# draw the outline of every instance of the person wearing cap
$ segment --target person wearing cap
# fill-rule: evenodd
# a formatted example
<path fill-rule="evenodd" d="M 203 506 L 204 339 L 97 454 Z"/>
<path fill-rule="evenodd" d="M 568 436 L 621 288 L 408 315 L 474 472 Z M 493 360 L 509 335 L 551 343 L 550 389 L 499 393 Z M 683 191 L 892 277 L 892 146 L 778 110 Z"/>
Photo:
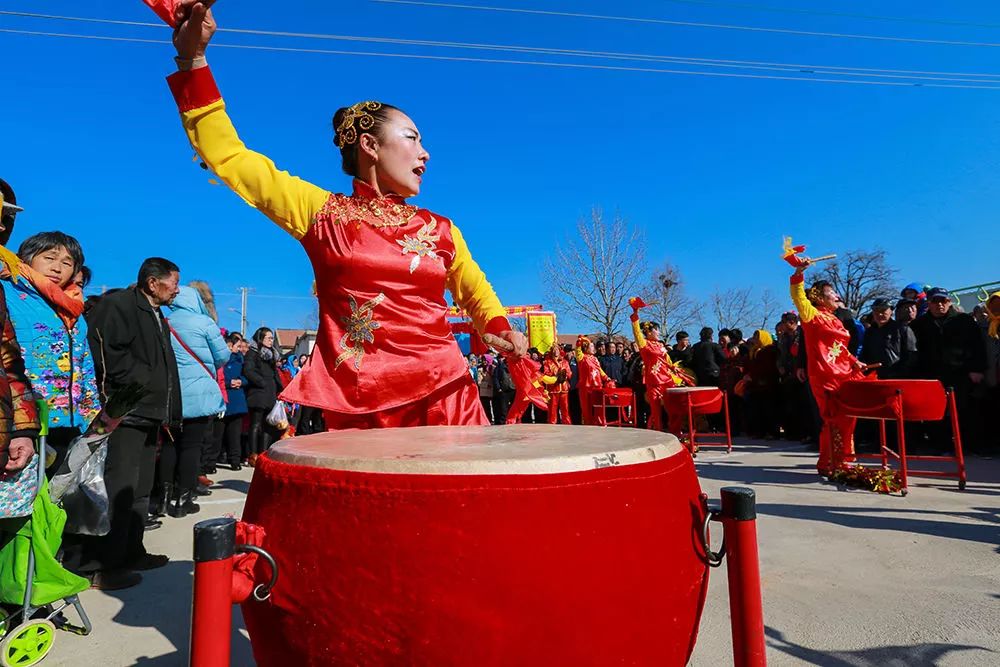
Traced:
<path fill-rule="evenodd" d="M 916 339 L 912 330 L 907 326 L 898 322 L 892 318 L 893 309 L 888 299 L 880 298 L 873 303 L 871 314 L 871 324 L 866 334 L 860 356 L 860 360 L 867 365 L 880 364 L 876 372 L 880 379 L 911 377 L 916 359 Z"/>
<path fill-rule="evenodd" d="M 918 305 L 915 300 L 904 297 L 898 300 L 895 305 L 895 319 L 902 325 L 908 325 L 915 320 L 918 315 Z"/>
<path fill-rule="evenodd" d="M 933 287 L 926 292 L 928 304 L 927 312 L 917 317 L 910 326 L 915 334 L 917 345 L 915 372 L 918 377 L 939 380 L 946 386 L 954 389 L 960 424 L 963 447 L 973 452 L 980 451 L 981 437 L 978 426 L 978 407 L 974 389 L 984 381 L 987 363 L 985 345 L 979 328 L 971 315 L 959 312 L 954 306 L 948 291 L 940 287 Z M 947 422 L 935 422 L 931 427 L 932 447 L 945 449 L 950 438 Z"/>

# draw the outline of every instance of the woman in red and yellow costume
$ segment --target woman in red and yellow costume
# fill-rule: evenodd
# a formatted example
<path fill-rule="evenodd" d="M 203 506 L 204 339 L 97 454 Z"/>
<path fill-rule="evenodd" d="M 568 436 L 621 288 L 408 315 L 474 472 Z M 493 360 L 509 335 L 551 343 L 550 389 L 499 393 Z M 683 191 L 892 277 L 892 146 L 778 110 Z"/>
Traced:
<path fill-rule="evenodd" d="M 270 159 L 245 147 L 234 128 L 203 55 L 216 27 L 210 11 L 202 2 L 183 0 L 177 5 L 174 41 L 179 71 L 168 77 L 188 139 L 208 168 L 237 194 L 301 242 L 315 270 L 320 322 L 316 345 L 310 361 L 281 395 L 285 401 L 324 409 L 329 429 L 433 425 L 488 425 L 476 388 L 446 319 L 445 287 L 470 315 L 481 334 L 490 333 L 513 344 L 515 355 L 525 355 L 528 341 L 511 328 L 501 303 L 451 220 L 405 201 L 418 194 L 429 157 L 414 122 L 396 107 L 369 100 L 338 110 L 332 121 L 345 172 L 354 177 L 353 194 L 335 194 L 279 170 Z"/>
<path fill-rule="evenodd" d="M 834 312 L 842 305 L 841 298 L 830 283 L 822 280 L 814 283 L 807 292 L 804 288 L 804 271 L 812 262 L 807 258 L 786 255 L 785 259 L 796 268 L 790 279 L 790 294 L 800 317 L 806 353 L 808 380 L 824 422 L 820 437 L 820 450 L 817 468 L 821 475 L 829 476 L 845 464 L 855 460 L 853 436 L 856 419 L 848 417 L 835 417 L 828 414 L 828 393 L 836 392 L 845 381 L 865 379 L 862 363 L 848 351 L 850 335 Z"/>
<path fill-rule="evenodd" d="M 646 397 L 650 407 L 650 415 L 647 427 L 654 430 L 662 430 L 663 400 L 665 389 L 683 386 L 691 386 L 695 384 L 693 376 L 680 366 L 672 362 L 665 346 L 660 340 L 659 324 L 651 321 L 640 321 L 639 310 L 648 306 L 640 297 L 633 297 L 628 301 L 634 312 L 629 316 L 632 323 L 633 335 L 643 362 L 643 378 L 646 389 Z M 670 432 L 680 433 L 683 425 L 683 415 L 670 415 Z"/>
<path fill-rule="evenodd" d="M 554 343 L 547 353 L 542 368 L 543 377 L 553 380 L 548 385 L 549 402 L 547 415 L 549 424 L 556 424 L 560 417 L 562 424 L 568 425 L 572 423 L 569 412 L 568 394 L 569 390 L 569 379 L 571 375 L 571 368 L 564 356 L 563 351 L 558 344 Z"/>
<path fill-rule="evenodd" d="M 586 336 L 578 336 L 575 353 L 578 369 L 578 390 L 581 409 L 582 421 L 584 425 L 605 425 L 606 421 L 603 410 L 594 411 L 595 399 L 595 393 L 602 391 L 604 387 L 612 388 L 616 385 L 603 370 L 598 359 L 594 354 L 592 342 Z"/>

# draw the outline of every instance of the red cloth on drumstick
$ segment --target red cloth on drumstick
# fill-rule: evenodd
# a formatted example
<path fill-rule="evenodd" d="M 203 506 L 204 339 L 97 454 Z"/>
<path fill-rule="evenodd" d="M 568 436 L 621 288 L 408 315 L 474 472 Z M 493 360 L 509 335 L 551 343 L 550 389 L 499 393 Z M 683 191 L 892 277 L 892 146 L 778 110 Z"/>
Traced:
<path fill-rule="evenodd" d="M 176 4 L 175 0 L 142 0 L 148 6 L 163 20 L 171 27 L 176 28 L 177 24 L 174 14 Z"/>
<path fill-rule="evenodd" d="M 256 553 L 249 552 L 247 553 L 237 553 L 233 560 L 232 589 L 232 599 L 234 603 L 241 603 L 249 598 L 257 582 L 255 575 L 255 570 L 259 557 Z M 236 544 L 262 547 L 266 536 L 264 529 L 260 526 L 239 521 L 236 526 Z M 269 577 L 270 573 L 264 575 Z"/>

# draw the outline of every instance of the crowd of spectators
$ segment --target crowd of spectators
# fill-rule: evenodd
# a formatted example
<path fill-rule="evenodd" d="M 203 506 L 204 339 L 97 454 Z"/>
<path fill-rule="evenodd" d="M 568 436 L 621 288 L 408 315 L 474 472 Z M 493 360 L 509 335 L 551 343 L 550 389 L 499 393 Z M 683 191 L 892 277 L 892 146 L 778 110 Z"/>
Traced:
<path fill-rule="evenodd" d="M 895 303 L 878 298 L 859 319 L 846 308 L 836 313 L 851 336 L 848 350 L 873 367 L 880 379 L 936 379 L 955 392 L 964 449 L 974 455 L 990 456 L 1000 453 L 1000 431 L 986 427 L 990 417 L 1000 409 L 1000 342 L 987 335 L 988 317 L 981 305 L 964 314 L 947 290 L 912 284 L 903 289 Z M 728 393 L 733 432 L 756 438 L 817 442 L 822 422 L 808 383 L 803 332 L 796 312 L 785 312 L 773 331 L 755 330 L 748 339 L 742 330 L 702 328 L 694 344 L 686 331 L 676 331 L 668 348 L 671 359 L 693 372 L 700 386 L 717 386 Z M 648 416 L 641 360 L 636 344 L 622 339 L 596 338 L 596 355 L 605 373 L 619 386 L 632 388 L 637 400 L 637 425 L 645 426 Z M 478 383 L 483 405 L 494 424 L 503 424 L 515 391 L 502 356 L 469 356 L 470 371 Z M 951 447 L 947 422 L 929 424 L 910 435 L 912 453 L 936 453 Z M 574 424 L 582 424 L 578 399 L 578 373 L 572 346 L 563 346 L 571 367 L 570 404 Z M 546 416 L 534 406 L 522 418 L 527 423 L 545 423 Z M 863 443 L 875 439 L 869 425 L 861 424 L 857 438 Z M 533 348 L 531 357 L 541 364 L 541 354 Z"/>

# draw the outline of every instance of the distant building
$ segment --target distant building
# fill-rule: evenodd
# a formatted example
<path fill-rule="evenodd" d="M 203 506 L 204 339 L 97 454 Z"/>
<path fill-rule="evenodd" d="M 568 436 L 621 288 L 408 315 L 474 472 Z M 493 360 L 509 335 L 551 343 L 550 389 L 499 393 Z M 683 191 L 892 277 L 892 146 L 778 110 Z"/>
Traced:
<path fill-rule="evenodd" d="M 304 355 L 310 355 L 315 344 L 317 332 L 315 330 L 297 329 L 276 329 L 275 332 L 278 347 L 282 356 L 293 353 L 297 356 Z"/>

